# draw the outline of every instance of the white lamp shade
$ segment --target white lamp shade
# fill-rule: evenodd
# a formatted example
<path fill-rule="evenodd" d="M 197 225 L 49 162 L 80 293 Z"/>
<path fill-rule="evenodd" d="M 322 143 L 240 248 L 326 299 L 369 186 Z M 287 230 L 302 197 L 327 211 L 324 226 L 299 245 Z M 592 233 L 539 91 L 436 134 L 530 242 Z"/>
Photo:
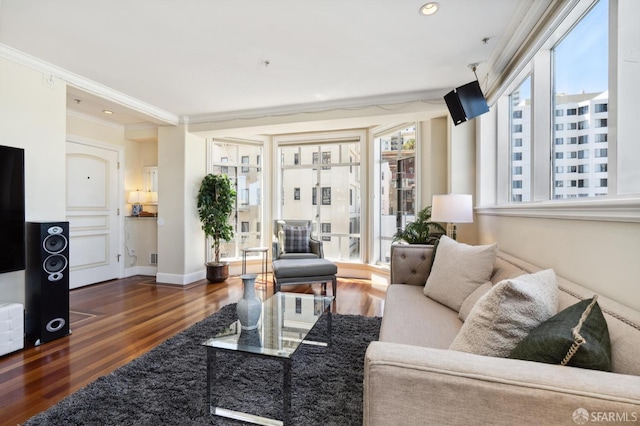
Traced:
<path fill-rule="evenodd" d="M 468 194 L 447 194 L 445 195 L 434 195 L 432 199 L 431 221 L 436 222 L 459 223 L 473 223 L 473 217 L 472 196 Z"/>
<path fill-rule="evenodd" d="M 147 198 L 147 203 L 149 204 L 156 205 L 158 202 L 158 193 L 154 191 L 151 191 L 147 193 L 148 197 Z"/>
<path fill-rule="evenodd" d="M 146 193 L 142 191 L 136 190 L 137 191 L 133 191 L 129 192 L 128 199 L 128 203 L 133 204 L 140 204 L 144 202 L 146 202 Z"/>

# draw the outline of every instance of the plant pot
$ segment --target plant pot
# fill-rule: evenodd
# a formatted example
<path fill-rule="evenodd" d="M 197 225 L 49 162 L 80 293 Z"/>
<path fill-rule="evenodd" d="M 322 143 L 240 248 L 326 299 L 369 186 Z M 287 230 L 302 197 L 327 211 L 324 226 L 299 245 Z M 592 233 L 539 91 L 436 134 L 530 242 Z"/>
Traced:
<path fill-rule="evenodd" d="M 226 280 L 229 276 L 229 263 L 223 263 L 207 262 L 206 265 L 206 277 L 209 282 L 216 283 L 222 282 Z"/>

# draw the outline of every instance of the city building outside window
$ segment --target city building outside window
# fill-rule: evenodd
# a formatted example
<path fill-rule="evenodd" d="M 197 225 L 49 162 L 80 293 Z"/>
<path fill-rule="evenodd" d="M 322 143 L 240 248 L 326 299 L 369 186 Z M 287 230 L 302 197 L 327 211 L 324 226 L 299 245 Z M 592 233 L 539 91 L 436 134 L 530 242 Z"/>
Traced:
<path fill-rule="evenodd" d="M 374 235 L 375 241 L 374 260 L 385 265 L 390 259 L 390 249 L 395 233 L 414 220 L 418 208 L 416 197 L 416 147 L 417 135 L 415 123 L 406 123 L 390 128 L 382 129 L 374 133 L 374 143 L 376 159 L 376 172 L 375 192 L 381 194 L 379 202 L 375 204 Z M 431 204 L 429 200 L 422 207 Z"/>
<path fill-rule="evenodd" d="M 262 166 L 259 162 L 262 157 L 262 146 L 253 142 L 231 142 L 213 139 L 208 146 L 208 153 L 209 163 L 208 172 L 216 174 L 226 174 L 230 179 L 236 190 L 236 213 L 230 216 L 229 221 L 234 229 L 234 240 L 221 243 L 221 257 L 229 259 L 238 259 L 241 255 L 241 249 L 256 242 L 249 242 L 249 236 L 254 241 L 261 238 L 260 228 L 259 224 L 262 220 L 261 196 L 262 190 Z M 256 159 L 252 164 L 251 159 Z M 257 230 L 253 233 L 251 229 Z"/>
<path fill-rule="evenodd" d="M 595 192 L 595 183 L 600 181 L 595 175 L 597 168 L 593 167 L 595 159 L 590 157 L 589 152 L 597 141 L 598 145 L 606 144 L 607 134 L 601 130 L 607 126 L 608 75 L 608 1 L 602 0 L 582 18 L 551 50 L 553 63 L 553 107 L 555 111 L 565 110 L 567 116 L 571 116 L 571 123 L 563 116 L 554 115 L 554 137 L 564 137 L 567 141 L 567 145 L 553 144 L 554 155 L 552 181 L 560 180 L 561 173 L 557 172 L 563 166 L 570 166 L 567 170 L 572 171 L 576 169 L 590 178 L 578 180 L 567 188 L 553 185 L 553 198 L 557 199 L 604 195 L 602 191 Z M 568 151 L 567 146 L 576 143 L 585 149 Z M 595 151 L 595 158 L 606 157 L 606 147 L 604 151 Z M 564 131 L 559 130 L 564 123 Z"/>
<path fill-rule="evenodd" d="M 278 169 L 278 185 L 282 186 L 278 208 L 278 217 L 283 219 L 310 220 L 312 224 L 312 235 L 323 240 L 325 257 L 332 260 L 357 261 L 361 259 L 360 239 L 361 207 L 361 140 L 358 136 L 330 134 L 309 134 L 300 139 L 296 136 L 274 139 L 278 146 L 280 162 Z M 331 224 L 330 229 L 324 224 Z M 317 139 L 322 142 L 313 142 Z"/>

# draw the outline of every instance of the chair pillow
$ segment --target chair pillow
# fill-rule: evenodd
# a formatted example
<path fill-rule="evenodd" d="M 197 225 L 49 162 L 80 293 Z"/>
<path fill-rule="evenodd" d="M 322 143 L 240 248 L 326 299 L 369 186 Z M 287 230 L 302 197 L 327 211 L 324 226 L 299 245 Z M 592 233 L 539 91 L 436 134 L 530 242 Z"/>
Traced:
<path fill-rule="evenodd" d="M 597 295 L 592 298 L 579 302 L 567 308 L 538 326 L 514 348 L 509 357 L 518 359 L 607 371 L 611 371 L 611 344 L 607 324 L 597 301 Z"/>
<path fill-rule="evenodd" d="M 520 341 L 526 337 L 531 330 L 557 313 L 557 285 L 554 271 L 550 269 L 531 274 L 527 274 L 514 278 L 503 280 L 496 284 L 475 304 L 470 313 L 450 347 L 451 350 L 455 350 L 488 356 L 507 357 Z"/>
<path fill-rule="evenodd" d="M 306 253 L 310 252 L 310 229 L 304 226 L 299 226 L 283 225 L 284 237 L 284 253 Z"/>
<path fill-rule="evenodd" d="M 427 279 L 424 290 L 425 295 L 459 312 L 463 302 L 476 289 L 490 279 L 494 266 L 497 253 L 497 244 L 475 246 L 459 243 L 446 236 L 441 236 L 431 271 Z"/>

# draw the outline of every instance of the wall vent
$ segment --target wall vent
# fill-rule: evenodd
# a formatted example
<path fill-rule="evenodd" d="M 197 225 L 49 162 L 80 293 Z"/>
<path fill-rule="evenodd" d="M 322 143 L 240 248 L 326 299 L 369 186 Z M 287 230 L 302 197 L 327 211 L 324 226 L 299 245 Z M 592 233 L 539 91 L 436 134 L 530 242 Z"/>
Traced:
<path fill-rule="evenodd" d="M 149 264 L 153 265 L 157 265 L 158 261 L 158 254 L 156 253 L 150 253 L 149 256 Z"/>

